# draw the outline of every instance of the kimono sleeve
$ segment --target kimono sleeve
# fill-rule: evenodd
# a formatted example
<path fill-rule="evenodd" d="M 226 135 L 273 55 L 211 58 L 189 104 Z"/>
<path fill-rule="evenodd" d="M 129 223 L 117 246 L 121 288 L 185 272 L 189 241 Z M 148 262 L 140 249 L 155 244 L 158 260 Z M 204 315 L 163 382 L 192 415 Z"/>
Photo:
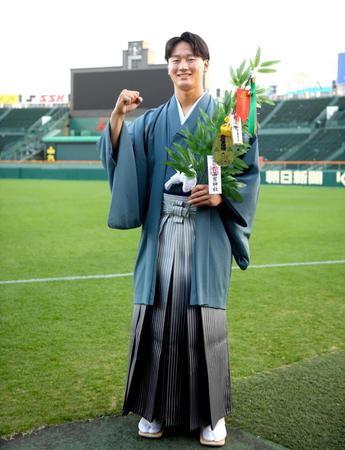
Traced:
<path fill-rule="evenodd" d="M 129 125 L 123 124 L 120 135 L 118 148 L 116 154 L 114 154 L 110 137 L 110 124 L 107 125 L 98 143 L 98 148 L 103 166 L 107 173 L 109 183 L 111 192 L 111 198 L 108 219 L 108 224 L 109 228 L 124 229 L 134 228 L 140 226 L 143 222 L 145 212 L 147 189 L 147 151 L 145 138 L 147 125 L 149 121 L 149 113 L 145 114 Z"/>
<path fill-rule="evenodd" d="M 245 183 L 245 186 L 239 190 L 244 201 L 240 202 L 231 199 L 223 195 L 223 201 L 218 208 L 223 221 L 224 226 L 231 244 L 234 257 L 240 268 L 244 270 L 248 267 L 250 258 L 249 245 L 249 239 L 252 229 L 253 222 L 257 204 L 260 182 L 260 176 L 258 156 L 258 141 L 256 135 L 251 147 L 244 156 L 243 160 L 247 163 L 248 167 L 243 174 L 237 176 L 238 181 Z"/>

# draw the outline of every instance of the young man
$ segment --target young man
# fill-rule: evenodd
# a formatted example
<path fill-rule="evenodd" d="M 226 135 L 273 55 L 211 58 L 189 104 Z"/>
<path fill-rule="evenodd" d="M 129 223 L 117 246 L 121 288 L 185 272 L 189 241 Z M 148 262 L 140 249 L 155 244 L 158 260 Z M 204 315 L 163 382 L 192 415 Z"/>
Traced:
<path fill-rule="evenodd" d="M 231 414 L 231 390 L 226 307 L 230 278 L 232 255 L 243 270 L 249 263 L 248 239 L 250 235 L 259 188 L 258 152 L 256 139 L 244 157 L 249 167 L 239 179 L 247 185 L 241 192 L 244 199 L 242 203 L 235 202 L 223 195 L 209 194 L 208 185 L 198 184 L 188 191 L 187 184 L 175 183 L 174 170 L 164 163 L 169 159 L 165 148 L 184 141 L 181 131 L 187 126 L 192 133 L 196 128 L 201 108 L 211 117 L 216 102 L 203 89 L 203 77 L 209 66 L 209 50 L 203 39 L 192 33 L 186 32 L 167 41 L 165 54 L 170 77 L 174 85 L 174 96 L 161 106 L 147 112 L 128 126 L 123 122 L 127 113 L 137 108 L 143 100 L 137 91 L 122 90 L 108 124 L 99 142 L 101 158 L 108 175 L 112 194 L 108 222 L 110 227 L 123 229 L 143 226 L 135 271 L 134 313 L 123 414 L 134 412 L 142 417 L 139 423 L 139 435 L 154 438 L 161 437 L 166 426 L 185 425 L 191 430 L 200 428 L 200 442 L 205 445 L 220 446 L 225 444 L 226 431 L 224 417 Z"/>

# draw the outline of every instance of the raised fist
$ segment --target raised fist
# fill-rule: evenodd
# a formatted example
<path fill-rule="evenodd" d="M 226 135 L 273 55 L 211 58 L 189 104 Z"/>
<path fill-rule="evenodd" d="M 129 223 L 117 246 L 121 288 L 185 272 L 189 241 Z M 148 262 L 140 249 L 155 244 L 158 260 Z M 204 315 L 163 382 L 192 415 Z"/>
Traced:
<path fill-rule="evenodd" d="M 120 94 L 118 98 L 113 112 L 120 115 L 124 115 L 134 110 L 142 103 L 143 99 L 138 91 L 132 91 L 124 89 Z"/>

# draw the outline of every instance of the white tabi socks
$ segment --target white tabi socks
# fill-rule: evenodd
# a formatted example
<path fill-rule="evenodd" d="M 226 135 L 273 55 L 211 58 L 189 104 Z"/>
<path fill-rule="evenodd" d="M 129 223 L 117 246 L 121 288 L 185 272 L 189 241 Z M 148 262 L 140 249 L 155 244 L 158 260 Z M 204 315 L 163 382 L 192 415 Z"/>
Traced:
<path fill-rule="evenodd" d="M 148 437 L 157 438 L 161 437 L 163 433 L 163 427 L 161 422 L 154 420 L 151 422 L 142 417 L 138 425 L 139 435 L 144 437 Z"/>
<path fill-rule="evenodd" d="M 205 427 L 201 427 L 200 439 L 200 443 L 204 445 L 215 446 L 221 446 L 225 444 L 225 440 L 227 433 L 225 423 L 225 418 L 221 418 L 217 423 L 214 429 L 211 428 L 211 424 Z"/>

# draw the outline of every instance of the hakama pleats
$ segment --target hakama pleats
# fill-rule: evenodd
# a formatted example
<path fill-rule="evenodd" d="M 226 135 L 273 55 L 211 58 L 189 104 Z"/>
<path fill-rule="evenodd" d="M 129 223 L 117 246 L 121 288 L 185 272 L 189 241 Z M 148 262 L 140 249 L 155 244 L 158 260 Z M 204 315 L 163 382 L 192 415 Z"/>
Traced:
<path fill-rule="evenodd" d="M 196 306 L 189 306 L 191 275 L 192 253 L 194 241 L 195 207 L 190 207 L 186 202 L 186 197 L 164 194 L 160 228 L 157 267 L 157 275 L 154 306 L 134 304 L 134 310 L 125 396 L 123 410 L 124 415 L 133 412 L 151 421 L 155 419 L 163 422 L 165 426 L 186 426 L 190 431 L 209 423 L 214 427 L 220 418 L 231 414 L 231 390 L 226 311 L 222 309 Z"/>

